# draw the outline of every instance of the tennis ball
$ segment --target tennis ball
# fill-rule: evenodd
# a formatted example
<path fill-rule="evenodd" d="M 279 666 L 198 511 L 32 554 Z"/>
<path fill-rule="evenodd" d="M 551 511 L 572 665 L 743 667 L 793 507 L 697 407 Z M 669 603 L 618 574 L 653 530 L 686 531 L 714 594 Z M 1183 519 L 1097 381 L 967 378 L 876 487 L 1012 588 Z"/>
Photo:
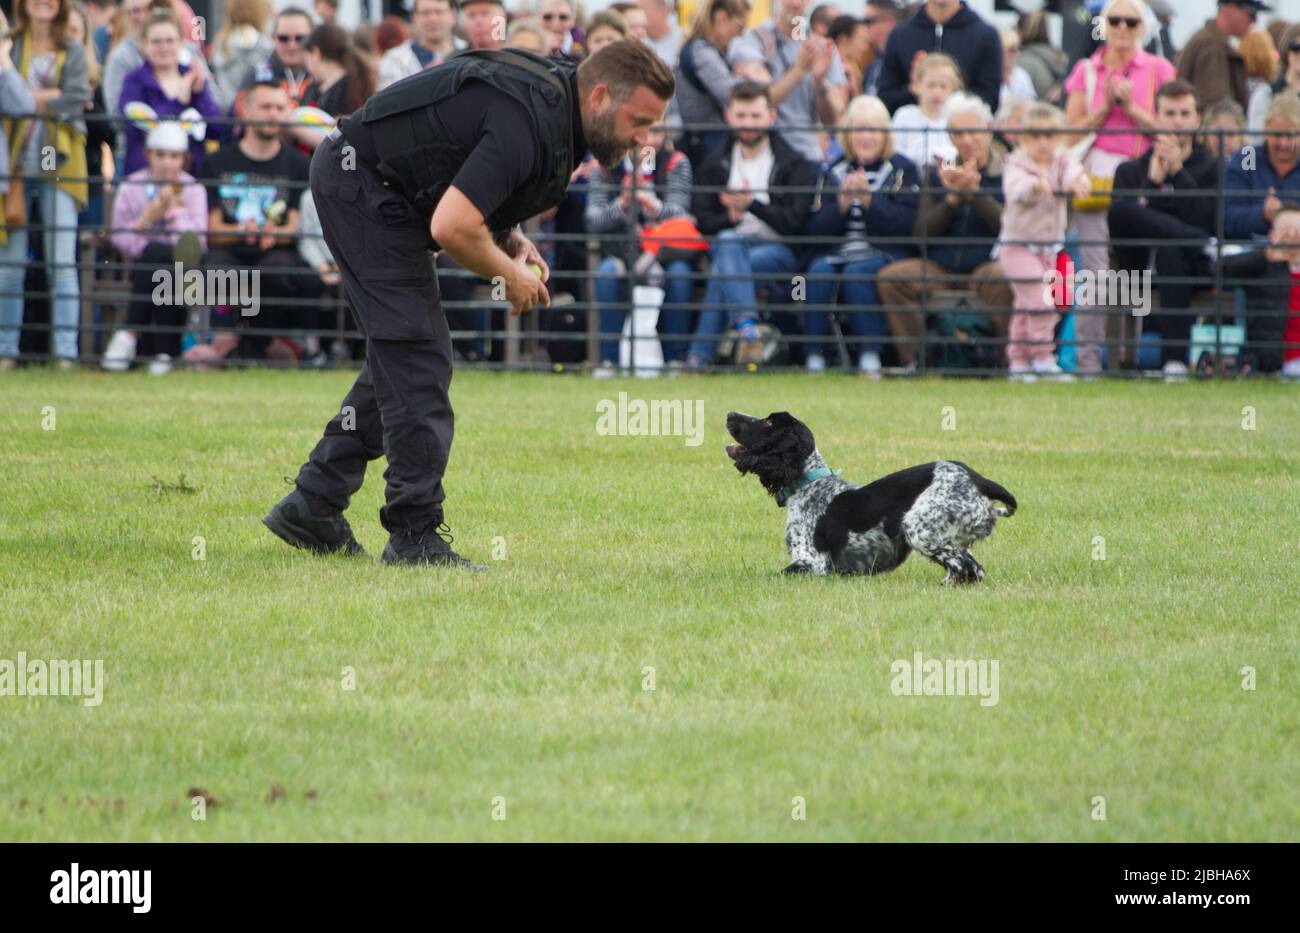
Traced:
<path fill-rule="evenodd" d="M 536 263 L 528 263 L 527 266 L 537 277 L 541 278 L 543 274 L 542 267 Z"/>

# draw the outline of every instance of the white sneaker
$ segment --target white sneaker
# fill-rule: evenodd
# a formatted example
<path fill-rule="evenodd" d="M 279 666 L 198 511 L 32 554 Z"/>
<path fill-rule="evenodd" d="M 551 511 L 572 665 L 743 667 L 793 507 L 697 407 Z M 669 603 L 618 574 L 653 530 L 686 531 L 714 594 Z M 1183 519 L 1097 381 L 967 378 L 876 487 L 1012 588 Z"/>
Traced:
<path fill-rule="evenodd" d="M 859 361 L 859 373 L 873 379 L 879 379 L 881 376 L 881 362 L 879 354 L 874 351 L 865 351 L 860 354 Z"/>
<path fill-rule="evenodd" d="M 591 373 L 592 378 L 601 379 L 608 379 L 613 378 L 618 375 L 618 370 L 613 364 L 608 361 L 603 361 L 600 365 L 594 368 Z"/>
<path fill-rule="evenodd" d="M 1285 362 L 1282 368 L 1282 376 L 1288 378 L 1300 378 L 1300 356 Z"/>
<path fill-rule="evenodd" d="M 1035 361 L 1032 367 L 1034 373 L 1046 379 L 1057 381 L 1074 381 L 1074 375 L 1064 371 L 1054 359 Z"/>
<path fill-rule="evenodd" d="M 1033 368 L 1027 364 L 1014 364 L 1009 367 L 1009 381 L 1028 383 L 1036 382 L 1037 378 L 1033 371 Z"/>
<path fill-rule="evenodd" d="M 148 370 L 151 375 L 158 376 L 165 375 L 171 371 L 172 367 L 172 359 L 169 355 L 164 353 L 156 356 L 154 360 L 150 362 Z"/>
<path fill-rule="evenodd" d="M 101 360 L 101 367 L 109 371 L 122 372 L 127 370 L 136 355 L 137 345 L 137 337 L 127 330 L 117 330 L 113 335 L 107 348 Z"/>
<path fill-rule="evenodd" d="M 1189 373 L 1189 367 L 1180 361 L 1176 360 L 1170 360 L 1165 363 L 1163 367 L 1164 380 L 1167 382 L 1186 381 Z"/>
<path fill-rule="evenodd" d="M 826 360 L 824 355 L 820 353 L 808 353 L 805 357 L 805 362 L 806 370 L 810 373 L 817 373 L 824 372 L 826 368 Z"/>

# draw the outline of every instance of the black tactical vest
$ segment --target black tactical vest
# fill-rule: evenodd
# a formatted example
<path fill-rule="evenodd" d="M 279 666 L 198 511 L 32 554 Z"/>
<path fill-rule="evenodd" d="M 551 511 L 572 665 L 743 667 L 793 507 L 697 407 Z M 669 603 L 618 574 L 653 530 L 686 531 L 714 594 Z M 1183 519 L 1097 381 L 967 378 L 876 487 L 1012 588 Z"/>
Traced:
<path fill-rule="evenodd" d="M 574 102 L 570 78 L 575 66 L 515 49 L 497 51 L 467 50 L 455 54 L 442 64 L 403 79 L 371 97 L 359 111 L 341 121 L 340 128 L 361 161 L 368 163 L 423 214 L 429 216 L 469 155 L 469 151 L 454 144 L 440 123 L 435 104 L 455 94 L 466 80 L 479 79 L 519 101 L 531 119 L 519 132 L 531 134 L 536 143 L 545 182 L 516 192 L 487 219 L 487 228 L 498 233 L 559 204 L 565 196 L 571 174 L 584 153 L 574 152 Z"/>

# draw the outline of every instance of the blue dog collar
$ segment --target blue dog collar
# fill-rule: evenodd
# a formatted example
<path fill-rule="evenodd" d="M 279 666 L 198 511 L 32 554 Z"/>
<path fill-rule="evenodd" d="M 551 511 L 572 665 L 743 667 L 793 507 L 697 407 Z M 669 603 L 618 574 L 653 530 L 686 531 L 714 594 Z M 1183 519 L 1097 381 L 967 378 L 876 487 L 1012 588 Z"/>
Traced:
<path fill-rule="evenodd" d="M 789 498 L 817 480 L 832 476 L 838 476 L 842 474 L 843 470 L 833 470 L 828 467 L 823 466 L 807 472 L 795 483 L 790 487 L 783 488 L 775 493 L 776 502 L 779 507 L 784 507 Z"/>

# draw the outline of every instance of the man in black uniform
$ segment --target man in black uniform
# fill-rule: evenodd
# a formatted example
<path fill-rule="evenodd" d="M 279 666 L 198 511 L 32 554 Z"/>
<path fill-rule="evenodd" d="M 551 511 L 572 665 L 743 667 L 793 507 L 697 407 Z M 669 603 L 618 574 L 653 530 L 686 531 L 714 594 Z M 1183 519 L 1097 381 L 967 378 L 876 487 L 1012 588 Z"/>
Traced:
<path fill-rule="evenodd" d="M 513 315 L 548 301 L 546 263 L 516 225 L 559 203 L 588 147 L 601 163 L 612 168 L 632 149 L 645 145 L 648 129 L 661 121 L 675 86 L 672 72 L 649 47 L 634 39 L 611 44 L 577 66 L 516 50 L 468 51 L 383 89 L 339 126 L 312 157 L 310 184 L 325 240 L 337 262 L 347 297 L 367 341 L 366 360 L 357 379 L 296 478 L 294 489 L 262 521 L 287 543 L 319 553 L 363 553 L 343 515 L 371 460 L 386 455 L 386 501 L 379 518 L 390 534 L 383 561 L 477 567 L 453 552 L 443 518 L 443 478 L 452 441 L 453 415 L 448 393 L 452 369 L 452 346 L 429 250 L 443 250 L 470 271 L 502 286 Z"/>

